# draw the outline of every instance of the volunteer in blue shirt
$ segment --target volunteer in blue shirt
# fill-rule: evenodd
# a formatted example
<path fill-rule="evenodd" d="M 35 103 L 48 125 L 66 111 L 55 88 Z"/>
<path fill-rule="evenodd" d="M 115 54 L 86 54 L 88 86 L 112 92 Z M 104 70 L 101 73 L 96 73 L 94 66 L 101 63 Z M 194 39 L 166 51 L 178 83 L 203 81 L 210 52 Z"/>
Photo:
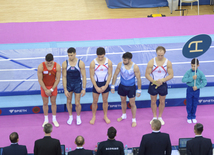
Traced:
<path fill-rule="evenodd" d="M 196 116 L 196 111 L 198 103 L 200 92 L 200 88 L 202 88 L 207 85 L 207 81 L 205 77 L 205 76 L 202 71 L 198 69 L 199 65 L 199 60 L 194 58 L 191 62 L 191 69 L 187 71 L 182 79 L 182 82 L 187 84 L 186 99 L 186 108 L 188 116 L 187 117 L 187 122 L 190 123 L 197 123 Z M 196 83 L 194 87 L 194 84 L 194 80 L 196 80 Z M 195 73 L 195 67 L 196 69 L 196 76 Z M 195 66 L 196 64 L 196 68 Z"/>

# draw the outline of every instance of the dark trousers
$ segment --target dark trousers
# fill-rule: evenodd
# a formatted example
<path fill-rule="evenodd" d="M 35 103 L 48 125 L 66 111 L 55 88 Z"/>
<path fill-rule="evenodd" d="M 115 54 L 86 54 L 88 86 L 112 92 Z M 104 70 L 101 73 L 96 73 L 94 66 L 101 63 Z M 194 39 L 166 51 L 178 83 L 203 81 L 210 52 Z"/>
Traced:
<path fill-rule="evenodd" d="M 187 88 L 186 95 L 186 105 L 187 115 L 187 119 L 195 119 L 196 117 L 196 111 L 198 103 L 200 93 L 200 89 L 198 89 L 195 91 L 194 92 L 193 88 L 188 86 Z"/>

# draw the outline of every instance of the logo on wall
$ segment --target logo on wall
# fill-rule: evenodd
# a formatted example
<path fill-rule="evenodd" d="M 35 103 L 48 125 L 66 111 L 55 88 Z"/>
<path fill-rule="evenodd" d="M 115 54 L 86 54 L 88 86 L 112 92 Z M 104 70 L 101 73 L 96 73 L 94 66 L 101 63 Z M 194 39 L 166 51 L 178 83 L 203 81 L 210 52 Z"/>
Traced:
<path fill-rule="evenodd" d="M 11 113 L 13 113 L 14 109 L 12 109 L 8 111 Z"/>
<path fill-rule="evenodd" d="M 212 42 L 212 40 L 210 36 L 205 34 L 201 34 L 196 36 L 195 36 L 186 42 L 184 46 L 182 51 L 183 55 L 187 58 L 195 58 L 201 56 L 203 54 L 209 49 Z"/>
<path fill-rule="evenodd" d="M 40 112 L 40 108 L 38 107 L 33 107 L 32 111 L 34 112 L 32 113 L 39 113 Z"/>
<path fill-rule="evenodd" d="M 26 113 L 27 111 L 27 109 L 20 109 L 14 110 L 16 109 L 11 109 L 8 111 L 12 114 L 13 113 Z"/>
<path fill-rule="evenodd" d="M 183 101 L 184 105 L 186 105 L 186 99 Z"/>
<path fill-rule="evenodd" d="M 202 98 L 200 101 L 199 99 L 199 103 L 202 103 L 203 102 Z"/>
<path fill-rule="evenodd" d="M 127 106 L 130 110 L 131 108 L 131 106 L 129 102 L 127 105 Z"/>
<path fill-rule="evenodd" d="M 2 110 L 0 108 L 0 116 L 2 114 Z"/>

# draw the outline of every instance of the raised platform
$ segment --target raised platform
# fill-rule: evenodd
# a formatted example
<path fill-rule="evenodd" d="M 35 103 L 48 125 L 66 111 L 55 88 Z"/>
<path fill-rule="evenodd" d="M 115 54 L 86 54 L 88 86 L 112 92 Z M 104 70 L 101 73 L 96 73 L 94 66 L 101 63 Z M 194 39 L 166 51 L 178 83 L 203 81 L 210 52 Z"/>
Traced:
<path fill-rule="evenodd" d="M 0 105 L 0 115 L 11 115 L 24 114 L 43 113 L 42 106 L 42 99 L 40 95 L 20 95 L 16 96 L 1 96 L 0 99 L 1 100 Z M 166 107 L 175 106 L 183 106 L 185 105 L 186 89 L 184 88 L 170 88 L 172 89 L 168 89 L 168 94 L 166 98 Z M 214 87 L 205 87 L 200 90 L 200 97 L 199 104 L 201 105 L 210 104 L 214 104 L 214 95 L 213 93 Z M 136 104 L 138 108 L 146 108 L 150 107 L 150 96 L 147 92 L 147 90 L 142 90 L 142 94 L 140 97 L 136 98 Z M 115 94 L 109 93 L 109 99 L 108 97 L 109 105 L 109 110 L 117 109 L 121 109 L 121 100 L 119 95 L 118 95 L 116 91 Z M 88 92 L 84 97 L 82 97 L 80 101 L 82 106 L 82 111 L 91 111 L 91 105 L 93 101 L 92 96 L 92 92 Z M 57 111 L 59 112 L 63 112 L 67 111 L 66 106 L 66 98 L 64 94 L 60 93 L 57 97 Z M 98 106 L 98 110 L 102 110 L 102 97 L 99 97 Z M 75 111 L 75 106 L 73 106 L 73 111 Z M 72 104 L 74 104 L 74 100 L 73 98 Z M 49 112 L 51 112 L 50 108 L 49 107 Z M 128 99 L 127 102 L 128 104 Z M 157 103 L 158 105 L 158 100 Z M 50 107 L 50 102 L 49 105 Z"/>

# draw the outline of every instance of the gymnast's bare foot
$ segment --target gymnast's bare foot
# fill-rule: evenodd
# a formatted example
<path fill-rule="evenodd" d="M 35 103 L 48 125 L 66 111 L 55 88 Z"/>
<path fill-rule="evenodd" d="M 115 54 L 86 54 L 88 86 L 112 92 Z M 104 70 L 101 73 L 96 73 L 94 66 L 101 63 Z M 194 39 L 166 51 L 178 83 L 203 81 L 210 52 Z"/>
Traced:
<path fill-rule="evenodd" d="M 119 122 L 123 120 L 121 116 L 120 118 L 117 119 L 118 123 Z"/>
<path fill-rule="evenodd" d="M 104 115 L 104 119 L 107 124 L 109 124 L 111 122 L 106 115 L 105 117 Z"/>
<path fill-rule="evenodd" d="M 137 123 L 136 122 L 132 122 L 132 127 L 136 127 L 137 125 Z"/>
<path fill-rule="evenodd" d="M 93 124 L 95 123 L 96 117 L 92 117 L 91 121 L 90 119 L 90 124 L 94 125 Z"/>

